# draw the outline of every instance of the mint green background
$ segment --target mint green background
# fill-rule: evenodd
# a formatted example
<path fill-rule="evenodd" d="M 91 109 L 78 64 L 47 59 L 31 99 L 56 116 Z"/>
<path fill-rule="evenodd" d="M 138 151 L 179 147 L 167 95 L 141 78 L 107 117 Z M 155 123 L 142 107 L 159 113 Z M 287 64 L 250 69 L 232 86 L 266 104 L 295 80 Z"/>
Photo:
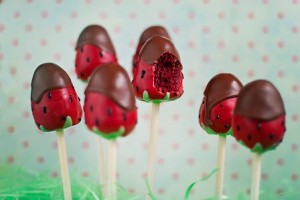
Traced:
<path fill-rule="evenodd" d="M 289 187 L 296 189 L 300 187 L 299 179 L 293 180 L 290 176 L 299 176 L 300 161 L 299 149 L 299 127 L 300 100 L 299 88 L 300 60 L 295 62 L 292 58 L 300 55 L 300 3 L 296 0 L 290 1 L 252 1 L 248 0 L 222 1 L 170 1 L 151 0 L 147 1 L 66 1 L 46 1 L 4 0 L 0 5 L 0 159 L 0 163 L 6 163 L 13 158 L 13 164 L 32 171 L 40 171 L 59 172 L 59 167 L 57 151 L 53 146 L 57 136 L 53 133 L 41 134 L 35 127 L 30 108 L 30 83 L 35 67 L 44 62 L 55 62 L 69 73 L 79 96 L 83 99 L 84 84 L 75 78 L 74 67 L 75 56 L 74 45 L 81 30 L 86 26 L 94 23 L 102 25 L 107 29 L 114 43 L 120 63 L 129 73 L 131 61 L 140 33 L 149 25 L 160 24 L 167 28 L 180 54 L 184 69 L 184 96 L 176 101 L 162 104 L 160 111 L 158 146 L 157 153 L 159 162 L 156 169 L 156 179 L 154 193 L 161 199 L 182 199 L 185 190 L 191 182 L 201 179 L 202 175 L 207 174 L 215 168 L 216 158 L 217 137 L 205 133 L 198 124 L 198 111 L 204 87 L 211 77 L 220 72 L 234 73 L 245 84 L 252 80 L 264 78 L 272 81 L 281 93 L 285 102 L 287 123 L 287 131 L 283 142 L 276 150 L 263 155 L 262 172 L 269 177 L 261 182 L 261 189 L 278 199 L 277 193 L 281 191 L 288 193 Z M 150 104 L 138 101 L 139 122 L 133 134 L 118 140 L 118 170 L 119 182 L 137 195 L 146 193 L 143 175 L 146 171 L 147 151 L 144 147 L 148 140 L 149 131 Z M 88 174 L 91 181 L 98 181 L 97 136 L 86 128 L 83 123 L 66 130 L 67 153 L 75 162 L 69 166 L 71 171 L 80 174 Z M 225 173 L 225 194 L 235 199 L 239 193 L 246 193 L 250 186 L 251 168 L 246 162 L 252 156 L 249 150 L 241 146 L 232 138 L 228 136 Z M 203 199 L 214 195 L 214 177 L 194 188 L 191 199 Z M 246 45 L 252 40 L 256 45 L 251 49 Z M 231 31 L 234 26 L 240 27 L 238 34 Z M 29 23 L 33 27 L 30 32 L 24 31 Z M 43 47 L 39 44 L 44 38 L 48 43 Z M 264 26 L 269 28 L 268 34 L 261 31 Z M 25 140 L 30 145 L 26 148 L 21 147 Z M 234 56 L 239 56 L 239 62 L 231 61 Z M 226 45 L 222 48 L 218 47 L 220 40 Z M 281 40 L 284 44 L 283 49 L 277 46 Z M 18 39 L 18 46 L 12 45 L 14 39 Z M 262 56 L 268 56 L 268 62 L 263 62 Z M 46 18 L 41 17 L 44 10 L 48 13 Z M 45 160 L 42 164 L 36 161 L 41 157 Z M 78 14 L 76 18 L 70 17 L 74 11 Z M 59 32 L 55 31 L 57 24 L 62 28 Z M 14 18 L 15 12 L 20 13 L 20 17 Z M 25 59 L 26 54 L 31 54 L 31 59 Z M 233 174 L 238 174 L 238 179 L 232 179 Z M 248 15 L 253 12 L 255 16 L 251 19 Z M 202 146 L 208 146 L 207 151 L 203 150 Z M 208 33 L 204 32 L 205 26 L 209 29 Z M 221 12 L 225 17 L 219 18 Z M 293 31 L 293 26 L 299 30 Z M 283 13 L 282 18 L 277 16 Z M 232 149 L 237 146 L 237 151 Z"/>

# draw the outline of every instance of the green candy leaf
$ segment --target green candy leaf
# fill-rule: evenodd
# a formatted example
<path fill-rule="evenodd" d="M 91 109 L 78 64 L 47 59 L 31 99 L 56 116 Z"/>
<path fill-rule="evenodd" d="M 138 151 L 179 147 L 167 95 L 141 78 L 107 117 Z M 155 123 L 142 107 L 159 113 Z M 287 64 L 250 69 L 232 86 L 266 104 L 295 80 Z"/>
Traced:
<path fill-rule="evenodd" d="M 267 148 L 263 148 L 263 147 L 260 143 L 256 143 L 252 149 L 249 150 L 254 153 L 258 153 L 262 154 L 268 151 L 276 149 L 276 148 L 278 145 L 279 144 L 275 144 Z M 241 140 L 237 141 L 242 145 L 248 148 L 248 146 Z"/>
<path fill-rule="evenodd" d="M 151 199 L 152 200 L 157 200 L 152 191 L 149 184 L 149 183 L 147 176 L 145 180 L 148 192 L 147 194 Z"/>
<path fill-rule="evenodd" d="M 147 91 L 145 90 L 143 93 L 143 100 L 146 102 L 151 103 L 155 103 L 159 104 L 160 103 L 169 101 L 170 97 L 170 93 L 168 91 L 166 94 L 164 98 L 162 99 L 151 99 Z"/>
<path fill-rule="evenodd" d="M 200 126 L 209 134 L 211 135 L 226 136 L 234 134 L 232 132 L 232 128 L 230 128 L 227 132 L 223 133 L 217 133 L 209 127 L 208 127 L 204 125 Z"/>
<path fill-rule="evenodd" d="M 72 118 L 69 116 L 68 115 L 64 124 L 63 129 L 67 128 L 71 126 L 72 126 Z"/>
<path fill-rule="evenodd" d="M 114 132 L 109 133 L 109 134 L 102 132 L 95 127 L 94 127 L 92 131 L 97 134 L 101 136 L 106 139 L 111 140 L 113 140 L 122 135 L 123 135 L 124 131 L 125 133 L 125 129 L 123 126 L 119 128 L 120 129 Z"/>

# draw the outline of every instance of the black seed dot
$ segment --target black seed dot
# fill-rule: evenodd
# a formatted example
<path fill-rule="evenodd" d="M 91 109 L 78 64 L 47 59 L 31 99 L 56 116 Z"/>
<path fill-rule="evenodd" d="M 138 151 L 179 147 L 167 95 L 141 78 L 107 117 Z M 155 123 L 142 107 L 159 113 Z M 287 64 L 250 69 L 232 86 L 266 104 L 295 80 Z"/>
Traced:
<path fill-rule="evenodd" d="M 123 113 L 123 121 L 127 121 L 127 114 L 125 113 Z"/>
<path fill-rule="evenodd" d="M 140 87 L 136 86 L 136 91 L 139 92 L 139 88 Z"/>
<path fill-rule="evenodd" d="M 110 116 L 112 115 L 112 108 L 108 107 L 110 108 L 107 108 L 107 115 Z"/>
<path fill-rule="evenodd" d="M 81 100 L 78 96 L 78 101 L 82 101 Z"/>
<path fill-rule="evenodd" d="M 227 129 L 229 128 L 229 125 L 227 124 L 226 123 L 224 127 Z"/>
<path fill-rule="evenodd" d="M 218 115 L 216 115 L 216 119 L 220 119 L 220 116 Z"/>
<path fill-rule="evenodd" d="M 184 79 L 184 74 L 182 72 L 182 79 Z"/>
<path fill-rule="evenodd" d="M 42 109 L 43 111 L 43 113 L 47 113 L 47 109 L 44 105 Z"/>
<path fill-rule="evenodd" d="M 272 141 L 274 138 L 274 134 L 272 132 L 269 136 L 269 137 Z"/>
<path fill-rule="evenodd" d="M 204 104 L 204 100 L 203 99 L 202 104 Z"/>
<path fill-rule="evenodd" d="M 286 126 L 284 126 L 284 133 L 286 130 Z"/>
<path fill-rule="evenodd" d="M 83 77 L 84 77 L 84 73 L 80 73 L 80 76 Z"/>
<path fill-rule="evenodd" d="M 279 142 L 280 144 L 283 140 L 283 139 L 282 137 Z"/>
<path fill-rule="evenodd" d="M 72 88 L 75 89 L 73 85 L 72 84 Z"/>
<path fill-rule="evenodd" d="M 143 79 L 145 75 L 145 70 L 142 70 L 141 75 L 141 79 Z"/>
<path fill-rule="evenodd" d="M 247 136 L 247 140 L 250 140 L 248 141 L 252 140 L 252 136 L 250 134 Z"/>
<path fill-rule="evenodd" d="M 78 118 L 78 122 L 82 121 L 81 120 L 81 118 Z"/>
<path fill-rule="evenodd" d="M 237 131 L 240 131 L 240 126 L 238 124 L 236 128 L 237 128 Z"/>
<path fill-rule="evenodd" d="M 40 127 L 40 124 L 38 123 L 36 123 L 37 127 Z"/>
<path fill-rule="evenodd" d="M 283 126 L 285 126 L 285 121 L 282 121 L 281 124 Z"/>
<path fill-rule="evenodd" d="M 90 105 L 89 109 L 92 113 L 93 109 L 93 105 Z"/>
<path fill-rule="evenodd" d="M 82 48 L 81 46 L 80 51 L 83 52 L 83 47 Z"/>
<path fill-rule="evenodd" d="M 70 98 L 70 102 L 73 102 L 73 98 L 70 94 L 69 100 Z"/>
<path fill-rule="evenodd" d="M 99 126 L 99 121 L 97 117 L 95 120 L 95 126 Z"/>
<path fill-rule="evenodd" d="M 88 57 L 87 56 L 86 60 L 89 64 L 90 61 L 90 58 Z"/>
<path fill-rule="evenodd" d="M 84 100 L 85 104 L 87 102 L 87 98 L 85 98 Z"/>
<path fill-rule="evenodd" d="M 262 128 L 262 124 L 260 123 L 258 123 L 256 128 L 258 129 L 256 130 L 261 130 Z"/>
<path fill-rule="evenodd" d="M 99 55 L 101 57 L 103 57 L 103 54 L 100 50 Z"/>
<path fill-rule="evenodd" d="M 66 121 L 67 117 L 66 116 L 62 116 L 61 119 L 64 121 Z"/>
<path fill-rule="evenodd" d="M 51 99 L 52 95 L 49 91 L 48 96 L 48 98 Z"/>
<path fill-rule="evenodd" d="M 224 107 L 223 102 L 222 104 L 221 102 L 220 107 Z"/>
<path fill-rule="evenodd" d="M 202 117 L 201 116 L 201 114 L 199 112 L 198 118 Z"/>

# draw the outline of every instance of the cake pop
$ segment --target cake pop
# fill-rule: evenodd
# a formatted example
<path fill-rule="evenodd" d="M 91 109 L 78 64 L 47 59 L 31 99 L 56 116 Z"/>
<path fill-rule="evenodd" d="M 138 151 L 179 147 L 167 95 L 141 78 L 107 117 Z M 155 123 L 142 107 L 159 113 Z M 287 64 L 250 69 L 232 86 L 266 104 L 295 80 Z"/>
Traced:
<path fill-rule="evenodd" d="M 253 152 L 252 167 L 252 175 L 251 198 L 253 200 L 259 200 L 259 194 L 261 171 L 261 155 L 269 150 L 273 150 L 282 142 L 284 134 L 286 130 L 285 121 L 285 111 L 283 101 L 280 94 L 274 85 L 270 81 L 264 80 L 257 80 L 247 84 L 241 91 L 237 100 L 235 110 L 234 108 L 233 123 L 233 135 L 237 141 L 241 143 Z"/>
<path fill-rule="evenodd" d="M 87 81 L 87 80 L 95 68 L 100 66 L 103 64 L 112 62 L 116 64 L 117 60 L 116 53 L 112 42 L 105 28 L 101 26 L 97 25 L 89 25 L 82 31 L 78 38 L 75 50 L 76 50 L 75 69 L 77 76 L 80 80 Z"/>
<path fill-rule="evenodd" d="M 182 65 L 180 61 L 179 55 L 173 43 L 168 39 L 164 37 L 158 36 L 153 36 L 152 38 L 148 39 L 141 49 L 138 60 L 136 64 L 136 71 L 133 78 L 132 82 L 134 89 L 136 97 L 140 100 L 148 102 L 152 102 L 157 103 L 178 99 L 183 93 L 183 89 L 182 82 L 183 82 Z"/>
<path fill-rule="evenodd" d="M 68 166 L 67 155 L 65 145 L 63 129 L 67 128 L 80 122 L 82 117 L 82 109 L 77 95 L 70 78 L 64 70 L 54 63 L 44 63 L 37 67 L 33 75 L 31 86 L 31 104 L 33 116 L 37 127 L 44 132 L 52 131 L 56 131 L 57 135 L 57 145 L 59 153 L 60 163 L 63 185 L 64 195 L 64 199 L 72 199 Z"/>
<path fill-rule="evenodd" d="M 218 148 L 217 162 L 218 172 L 216 178 L 216 189 L 215 193 L 218 198 L 220 198 L 223 196 L 224 176 L 225 149 L 226 143 L 226 136 L 231 134 L 231 124 L 233 112 L 238 95 L 243 86 L 241 82 L 233 75 L 229 73 L 220 73 L 212 78 L 208 83 L 206 87 L 204 92 L 204 96 L 200 107 L 198 119 L 199 123 L 204 130 L 209 134 L 214 134 L 219 135 Z"/>

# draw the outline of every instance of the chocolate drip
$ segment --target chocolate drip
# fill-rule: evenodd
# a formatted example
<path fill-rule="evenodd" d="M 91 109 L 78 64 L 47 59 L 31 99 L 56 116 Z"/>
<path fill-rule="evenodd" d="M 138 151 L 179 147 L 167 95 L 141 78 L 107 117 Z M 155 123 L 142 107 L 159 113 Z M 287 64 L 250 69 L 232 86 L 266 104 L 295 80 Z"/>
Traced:
<path fill-rule="evenodd" d="M 239 93 L 243 86 L 241 82 L 233 75 L 228 73 L 222 73 L 215 76 L 211 79 L 207 85 L 205 90 L 204 93 L 206 100 L 206 105 L 205 122 L 207 125 L 212 126 L 212 122 L 210 119 L 210 114 L 211 110 L 215 105 L 223 100 L 234 97 L 238 97 Z"/>
<path fill-rule="evenodd" d="M 152 38 L 148 39 L 141 49 L 139 56 L 143 61 L 149 64 L 153 64 L 163 53 L 168 52 L 173 54 L 179 60 L 180 60 L 179 55 L 173 43 L 168 39 L 164 37 L 158 36 L 153 36 Z"/>
<path fill-rule="evenodd" d="M 105 95 L 112 99 L 116 103 L 126 110 L 131 110 L 135 109 L 135 97 L 133 89 L 128 75 L 126 71 L 118 64 L 108 63 L 96 68 L 92 74 L 88 85 L 85 91 L 85 94 L 92 92 L 100 93 Z"/>
<path fill-rule="evenodd" d="M 114 54 L 115 54 L 115 50 L 111 40 L 106 30 L 102 26 L 96 25 L 91 25 L 89 26 L 88 26 L 83 30 L 79 36 L 75 49 L 76 49 L 86 44 L 90 44 L 94 45 L 98 47 Z"/>
<path fill-rule="evenodd" d="M 261 120 L 265 121 L 275 119 L 281 115 L 285 114 L 284 104 L 280 94 L 273 84 L 266 80 L 257 80 L 247 84 L 241 91 L 238 98 L 234 112 L 235 113 L 252 119 Z"/>
<path fill-rule="evenodd" d="M 51 90 L 56 89 L 67 87 L 71 85 L 72 83 L 70 78 L 66 72 L 61 68 L 57 65 L 53 63 L 45 63 L 38 66 L 33 75 L 33 77 L 31 83 L 31 100 L 37 103 L 40 101 L 44 93 Z"/>
<path fill-rule="evenodd" d="M 139 41 L 138 46 L 145 43 L 148 39 L 154 36 L 162 36 L 168 39 L 170 39 L 170 37 L 167 31 L 164 27 L 160 26 L 151 26 L 144 30 L 144 31 L 140 37 Z"/>

